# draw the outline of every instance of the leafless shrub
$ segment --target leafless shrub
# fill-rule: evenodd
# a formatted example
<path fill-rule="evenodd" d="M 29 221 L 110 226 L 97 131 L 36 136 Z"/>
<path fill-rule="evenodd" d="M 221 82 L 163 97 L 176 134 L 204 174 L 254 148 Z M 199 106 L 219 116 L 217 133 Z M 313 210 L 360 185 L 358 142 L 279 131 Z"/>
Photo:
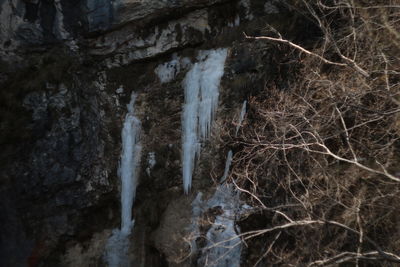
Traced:
<path fill-rule="evenodd" d="M 399 263 L 400 231 L 398 225 L 400 221 L 400 170 L 398 166 L 400 142 L 399 94 L 400 84 L 400 7 L 396 1 L 364 1 L 352 0 L 304 1 L 302 6 L 321 28 L 324 37 L 319 47 L 311 51 L 279 36 L 248 37 L 254 39 L 287 45 L 298 52 L 304 66 L 297 82 L 290 92 L 283 92 L 271 86 L 265 88 L 265 94 L 250 99 L 247 120 L 238 138 L 232 138 L 230 142 L 240 151 L 235 154 L 231 179 L 259 210 L 241 223 L 243 241 L 248 244 L 249 254 L 262 256 L 257 258 L 249 257 L 247 264 L 256 266 L 264 261 L 270 264 L 282 264 L 289 266 L 326 266 L 349 262 L 359 266 L 390 266 L 394 262 Z"/>

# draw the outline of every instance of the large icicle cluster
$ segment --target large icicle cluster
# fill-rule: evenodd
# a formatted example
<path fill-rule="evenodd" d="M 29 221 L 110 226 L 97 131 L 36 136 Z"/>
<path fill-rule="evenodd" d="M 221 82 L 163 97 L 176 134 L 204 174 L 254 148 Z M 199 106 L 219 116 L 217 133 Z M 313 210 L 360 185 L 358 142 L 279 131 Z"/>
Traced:
<path fill-rule="evenodd" d="M 135 196 L 138 179 L 138 171 L 140 164 L 141 152 L 142 148 L 140 142 L 140 136 L 141 124 L 139 120 L 134 114 L 134 103 L 136 98 L 136 94 L 132 94 L 130 103 L 127 105 L 128 111 L 123 125 L 122 134 L 122 150 L 120 166 L 118 172 L 121 179 L 121 229 L 114 229 L 112 235 L 108 240 L 106 245 L 105 258 L 109 267 L 128 266 L 129 264 L 127 255 L 129 247 L 129 236 L 134 223 L 132 216 L 132 208 Z"/>
<path fill-rule="evenodd" d="M 227 49 L 217 49 L 215 50 L 201 51 L 198 56 L 198 60 L 187 73 L 183 83 L 185 94 L 185 101 L 183 109 L 183 136 L 182 140 L 183 146 L 182 152 L 183 172 L 183 182 L 185 194 L 191 189 L 192 176 L 196 155 L 199 156 L 200 152 L 200 140 L 205 140 L 210 134 L 213 118 L 218 105 L 219 87 L 220 81 L 224 71 L 224 66 L 227 54 Z"/>

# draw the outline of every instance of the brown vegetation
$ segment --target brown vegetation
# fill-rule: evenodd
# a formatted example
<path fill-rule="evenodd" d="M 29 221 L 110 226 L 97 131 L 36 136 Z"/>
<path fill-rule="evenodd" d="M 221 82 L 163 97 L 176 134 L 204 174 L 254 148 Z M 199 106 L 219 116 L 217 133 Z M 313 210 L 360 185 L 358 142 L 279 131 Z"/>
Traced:
<path fill-rule="evenodd" d="M 259 42 L 269 42 L 277 46 L 285 46 L 297 53 L 303 67 L 290 91 L 285 91 L 266 85 L 264 92 L 250 99 L 247 117 L 238 138 L 231 138 L 230 143 L 239 151 L 235 154 L 231 179 L 258 210 L 241 221 L 242 239 L 248 247 L 246 266 L 357 266 L 391 266 L 400 264 L 400 116 L 400 22 L 400 5 L 398 1 L 374 1 L 352 0 L 310 1 L 304 0 L 299 4 L 322 30 L 324 37 L 315 49 L 307 49 L 287 40 L 271 29 L 270 35 L 257 38 Z"/>

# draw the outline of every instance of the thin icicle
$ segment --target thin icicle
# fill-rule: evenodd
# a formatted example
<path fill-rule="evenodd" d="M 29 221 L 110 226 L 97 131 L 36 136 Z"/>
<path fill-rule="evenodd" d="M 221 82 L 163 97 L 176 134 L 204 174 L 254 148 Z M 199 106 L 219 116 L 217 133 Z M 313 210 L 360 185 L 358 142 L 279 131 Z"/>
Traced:
<path fill-rule="evenodd" d="M 215 50 L 203 51 L 199 52 L 198 60 L 187 73 L 183 83 L 185 94 L 185 102 L 183 107 L 182 126 L 183 124 L 182 151 L 182 169 L 184 190 L 187 194 L 191 187 L 192 178 L 195 162 L 196 155 L 199 156 L 200 152 L 200 139 L 205 140 L 209 137 L 213 120 L 218 104 L 219 88 L 219 84 L 224 71 L 224 66 L 227 53 L 227 49 L 219 49 Z"/>
<path fill-rule="evenodd" d="M 204 51 L 200 53 L 200 58 L 208 58 L 202 62 L 201 67 L 200 85 L 201 91 L 201 100 L 199 114 L 199 125 L 200 135 L 203 140 L 208 139 L 211 129 L 211 124 L 214 118 L 215 113 L 218 106 L 219 88 L 220 81 L 222 76 L 223 77 L 225 60 L 227 55 L 227 49 L 217 49 L 219 50 Z"/>
<path fill-rule="evenodd" d="M 149 152 L 148 155 L 147 161 L 147 165 L 146 172 L 149 177 L 151 174 L 151 170 L 153 169 L 157 162 L 156 163 L 156 159 L 155 152 Z"/>
<path fill-rule="evenodd" d="M 126 116 L 122 132 L 122 151 L 120 167 L 121 183 L 121 230 L 129 234 L 132 226 L 132 208 L 136 193 L 138 168 L 140 164 L 140 160 L 142 147 L 140 143 L 140 134 L 141 124 L 138 118 L 134 114 L 134 103 L 137 95 L 132 94 L 131 100 L 127 107 L 129 112 Z"/>
<path fill-rule="evenodd" d="M 199 96 L 200 86 L 198 73 L 200 68 L 197 62 L 193 67 L 187 74 L 183 82 L 183 84 L 185 91 L 185 103 L 183 109 L 183 152 L 182 156 L 183 168 L 183 184 L 185 193 L 189 193 L 188 192 L 191 186 L 192 174 L 194 167 L 195 157 L 198 152 L 199 154 L 199 147 L 200 147 L 197 136 L 198 119 L 199 99 L 198 94 Z"/>
<path fill-rule="evenodd" d="M 132 218 L 132 208 L 135 197 L 136 189 L 138 181 L 138 172 L 140 165 L 141 152 L 142 148 L 140 141 L 140 136 L 141 124 L 139 120 L 134 114 L 134 103 L 136 98 L 136 94 L 132 94 L 130 103 L 127 106 L 128 112 L 125 118 L 122 131 L 122 149 L 120 165 L 118 171 L 118 173 L 121 179 L 121 229 L 114 229 L 110 238 L 108 239 L 105 250 L 105 259 L 109 267 L 124 267 L 129 266 L 129 261 L 127 255 L 130 246 L 129 237 L 135 221 Z"/>
<path fill-rule="evenodd" d="M 246 113 L 247 100 L 246 102 L 246 99 L 243 103 L 241 111 L 239 118 L 238 124 L 237 124 L 235 133 L 235 137 L 237 137 L 238 132 L 242 124 L 244 117 Z"/>
<path fill-rule="evenodd" d="M 224 182 L 228 176 L 230 167 L 232 160 L 233 153 L 232 150 L 228 150 L 230 151 L 228 152 L 226 161 L 224 173 L 220 181 L 220 182 Z"/>

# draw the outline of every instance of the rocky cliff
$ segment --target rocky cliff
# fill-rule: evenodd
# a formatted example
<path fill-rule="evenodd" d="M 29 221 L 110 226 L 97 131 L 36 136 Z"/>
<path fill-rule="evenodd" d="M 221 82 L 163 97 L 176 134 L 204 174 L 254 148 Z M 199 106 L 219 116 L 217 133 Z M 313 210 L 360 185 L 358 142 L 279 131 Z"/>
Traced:
<path fill-rule="evenodd" d="M 117 171 L 121 152 L 121 128 L 131 93 L 137 93 L 136 113 L 142 122 L 142 138 L 143 148 L 137 195 L 133 211 L 136 222 L 131 238 L 130 261 L 136 266 L 195 266 L 200 256 L 191 249 L 192 202 L 200 191 L 206 200 L 214 194 L 216 181 L 223 175 L 227 151 L 232 149 L 223 137 L 237 126 L 243 102 L 251 96 L 259 94 L 267 85 L 287 89 L 295 76 L 297 64 L 284 64 L 293 58 L 285 48 L 245 40 L 243 33 L 259 35 L 269 30 L 270 24 L 288 37 L 308 44 L 318 32 L 296 10 L 289 1 L 262 0 L 185 0 L 181 1 L 147 0 L 0 0 L 1 120 L 0 240 L 0 266 L 104 266 L 104 248 L 112 229 L 120 225 L 120 182 Z M 219 105 L 211 137 L 203 146 L 200 159 L 195 169 L 191 193 L 185 195 L 182 188 L 181 135 L 181 122 L 184 93 L 182 82 L 191 65 L 196 62 L 199 51 L 223 47 L 229 50 L 220 87 Z"/>

